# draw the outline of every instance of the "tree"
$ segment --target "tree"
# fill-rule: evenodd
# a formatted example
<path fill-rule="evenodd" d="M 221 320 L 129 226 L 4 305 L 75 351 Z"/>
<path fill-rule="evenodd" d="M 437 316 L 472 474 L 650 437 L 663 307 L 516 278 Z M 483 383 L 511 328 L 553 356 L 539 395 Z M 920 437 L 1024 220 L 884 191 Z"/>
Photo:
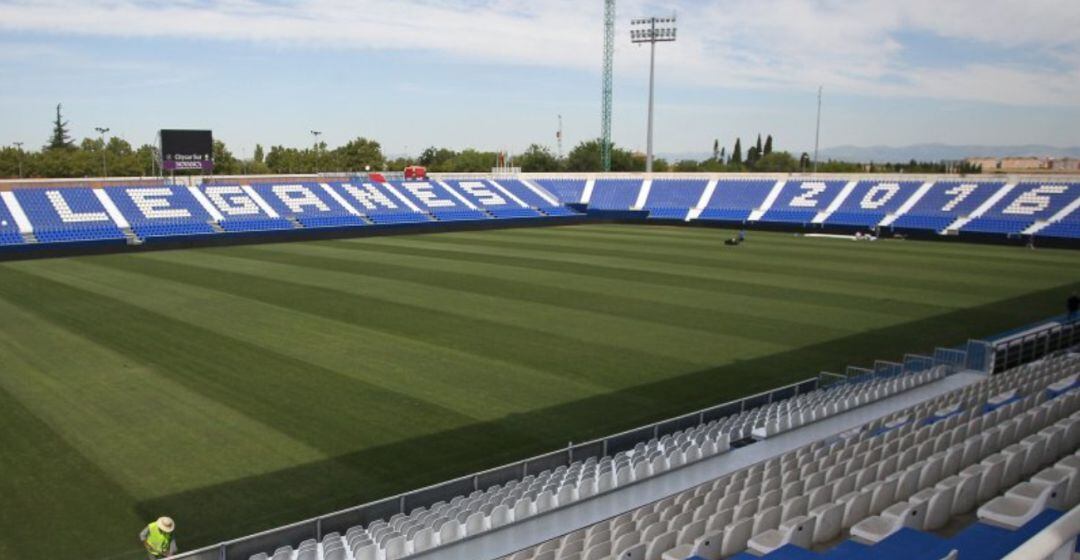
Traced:
<path fill-rule="evenodd" d="M 239 162 L 227 148 L 223 141 L 218 140 L 213 141 L 213 151 L 214 171 L 216 174 L 231 175 L 240 173 L 240 166 Z"/>
<path fill-rule="evenodd" d="M 327 154 L 324 150 L 325 163 L 321 167 L 328 169 L 347 171 L 365 171 L 370 165 L 370 169 L 381 169 L 384 164 L 384 159 L 379 142 L 359 137 L 333 150 Z"/>
<path fill-rule="evenodd" d="M 796 172 L 799 168 L 799 164 L 791 154 L 787 152 L 774 152 L 767 155 L 761 156 L 755 165 L 755 170 L 763 172 Z"/>
<path fill-rule="evenodd" d="M 532 144 L 516 159 L 522 170 L 526 172 L 550 172 L 559 171 L 561 167 L 560 163 L 547 147 L 541 146 L 537 144 Z"/>
<path fill-rule="evenodd" d="M 722 147 L 720 151 L 720 153 L 719 157 L 716 161 L 721 164 L 725 164 L 726 162 L 726 147 Z"/>
<path fill-rule="evenodd" d="M 67 128 L 69 123 L 62 118 L 62 104 L 56 105 L 56 117 L 53 126 L 53 131 L 49 142 L 46 147 L 48 149 L 73 149 L 74 145 L 71 139 Z"/>
<path fill-rule="evenodd" d="M 737 165 L 740 165 L 742 162 L 742 156 L 741 139 L 737 137 L 730 160 L 730 163 Z"/>
<path fill-rule="evenodd" d="M 261 144 L 256 144 L 254 151 L 253 158 L 254 163 L 264 163 L 264 150 Z"/>
<path fill-rule="evenodd" d="M 760 134 L 759 132 L 757 139 L 756 145 L 755 146 L 757 149 L 757 154 L 760 156 L 763 152 L 763 148 L 762 139 Z"/>
<path fill-rule="evenodd" d="M 691 160 L 680 160 L 674 164 L 673 170 L 677 172 L 695 172 L 699 170 L 699 165 L 697 161 Z M 709 161 L 717 162 L 718 154 L 717 157 Z"/>
<path fill-rule="evenodd" d="M 773 151 L 773 139 L 770 133 L 767 137 L 762 154 L 764 156 L 770 155 Z"/>
<path fill-rule="evenodd" d="M 761 156 L 759 148 L 756 146 L 752 146 L 747 150 L 746 163 L 747 165 L 753 167 L 757 163 Z"/>
<path fill-rule="evenodd" d="M 800 170 L 805 171 L 810 168 L 812 163 L 809 154 L 804 151 L 800 157 Z"/>
<path fill-rule="evenodd" d="M 720 153 L 719 140 L 714 138 L 713 151 L 713 160 L 716 161 L 720 159 Z"/>

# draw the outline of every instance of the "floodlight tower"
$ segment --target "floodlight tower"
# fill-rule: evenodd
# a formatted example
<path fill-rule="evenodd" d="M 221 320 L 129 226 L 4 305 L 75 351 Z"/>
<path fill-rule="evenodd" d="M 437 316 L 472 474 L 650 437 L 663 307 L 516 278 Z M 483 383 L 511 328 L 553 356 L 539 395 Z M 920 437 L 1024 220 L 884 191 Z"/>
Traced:
<path fill-rule="evenodd" d="M 650 174 L 653 170 L 653 158 L 654 87 L 655 75 L 655 51 L 657 42 L 674 42 L 676 38 L 676 17 L 660 18 L 653 17 L 631 20 L 631 39 L 634 44 L 650 43 L 650 61 L 649 96 L 648 115 L 646 172 Z"/>
<path fill-rule="evenodd" d="M 310 132 L 314 139 L 315 157 L 315 174 L 318 175 L 319 173 L 319 165 L 320 147 L 318 137 L 322 135 L 322 131 L 312 130 Z"/>
<path fill-rule="evenodd" d="M 102 142 L 102 155 L 103 173 L 103 177 L 108 177 L 107 168 L 106 153 L 107 153 L 105 141 L 105 134 L 111 129 L 100 127 L 95 127 L 95 131 L 96 131 L 100 134 Z"/>
<path fill-rule="evenodd" d="M 615 0 L 605 0 L 604 38 L 602 92 L 601 153 L 602 170 L 606 172 L 611 171 L 611 156 L 612 144 L 611 135 L 613 76 L 613 69 L 615 17 Z"/>
<path fill-rule="evenodd" d="M 23 171 L 22 158 L 23 154 L 22 150 L 23 142 L 15 142 L 12 144 L 16 147 L 18 159 L 18 177 L 21 179 L 23 175 Z"/>

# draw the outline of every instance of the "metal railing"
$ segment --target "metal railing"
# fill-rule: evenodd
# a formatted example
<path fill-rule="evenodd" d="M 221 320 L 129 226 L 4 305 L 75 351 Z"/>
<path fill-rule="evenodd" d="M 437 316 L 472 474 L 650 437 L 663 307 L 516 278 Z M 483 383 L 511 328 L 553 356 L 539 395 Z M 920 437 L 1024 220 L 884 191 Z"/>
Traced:
<path fill-rule="evenodd" d="M 321 540 L 323 536 L 333 532 L 343 533 L 350 527 L 364 525 L 421 507 L 425 507 L 498 484 L 502 484 L 593 457 L 598 458 L 633 449 L 638 444 L 748 410 L 815 390 L 819 387 L 819 378 L 811 378 L 778 388 L 583 443 L 572 444 L 562 449 L 416 490 L 232 540 L 177 555 L 176 560 L 244 560 L 260 552 L 271 552 L 281 546 L 293 546 L 307 539 Z"/>
<path fill-rule="evenodd" d="M 1075 549 L 1077 537 L 1080 532 L 1080 505 L 1065 514 L 1006 556 L 1004 560 L 1052 560 L 1062 559 L 1066 560 L 1072 558 Z"/>
<path fill-rule="evenodd" d="M 1048 321 L 1042 329 L 1025 331 L 993 342 L 993 349 L 990 355 L 990 371 L 996 374 L 1043 357 L 1057 351 L 1080 345 L 1080 322 L 1071 318 L 1061 316 Z"/>

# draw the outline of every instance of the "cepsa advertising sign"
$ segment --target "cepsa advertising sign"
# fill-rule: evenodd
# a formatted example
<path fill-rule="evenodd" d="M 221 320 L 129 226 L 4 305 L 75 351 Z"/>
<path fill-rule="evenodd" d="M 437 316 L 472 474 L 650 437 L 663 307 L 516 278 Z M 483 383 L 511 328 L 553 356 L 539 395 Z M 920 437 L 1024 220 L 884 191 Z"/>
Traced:
<path fill-rule="evenodd" d="M 161 164 L 163 170 L 188 170 L 211 171 L 213 167 L 213 144 L 212 131 L 206 130 L 160 130 L 162 160 Z"/>

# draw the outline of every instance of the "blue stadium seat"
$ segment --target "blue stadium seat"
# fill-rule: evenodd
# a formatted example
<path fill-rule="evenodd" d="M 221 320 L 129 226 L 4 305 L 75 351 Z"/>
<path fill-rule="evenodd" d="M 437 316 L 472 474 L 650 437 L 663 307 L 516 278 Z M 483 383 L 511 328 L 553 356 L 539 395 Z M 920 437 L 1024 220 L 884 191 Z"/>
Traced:
<path fill-rule="evenodd" d="M 212 234 L 216 232 L 209 224 L 212 218 L 190 192 L 187 188 L 175 186 L 141 187 L 124 187 L 116 186 L 104 188 L 107 194 L 130 224 L 132 230 L 139 237 L 145 239 Z"/>
<path fill-rule="evenodd" d="M 1037 236 L 1080 239 L 1080 222 L 1066 219 L 1060 222 L 1054 223 L 1036 233 Z"/>
<path fill-rule="evenodd" d="M 535 208 L 547 208 L 555 206 L 551 203 L 539 195 L 532 189 L 519 180 L 513 179 L 497 179 L 489 182 L 497 183 L 530 207 Z"/>
<path fill-rule="evenodd" d="M 892 228 L 898 229 L 943 231 L 958 219 L 971 214 L 1005 185 L 1004 181 L 939 181 L 934 184 L 915 205 L 891 224 Z"/>
<path fill-rule="evenodd" d="M 360 213 L 366 216 L 372 223 L 380 225 L 405 224 L 431 223 L 432 219 L 428 214 L 414 211 L 405 204 L 394 190 L 389 189 L 386 185 L 362 181 L 355 182 L 330 182 L 329 186 Z"/>
<path fill-rule="evenodd" d="M 580 202 L 586 184 L 586 180 L 574 179 L 539 179 L 534 182 L 559 199 L 560 202 L 564 204 Z"/>
<path fill-rule="evenodd" d="M 768 212 L 763 215 L 761 222 L 806 224 L 812 222 L 818 213 L 826 210 L 841 192 L 847 183 L 841 180 L 833 181 L 787 181 Z"/>
<path fill-rule="evenodd" d="M 125 236 L 108 215 L 103 205 L 90 188 L 66 188 L 62 189 L 23 189 L 14 192 L 16 198 L 33 226 L 35 237 L 42 243 L 64 243 L 69 242 L 123 240 Z"/>
<path fill-rule="evenodd" d="M 203 194 L 222 216 L 220 223 L 222 229 L 228 232 L 259 232 L 294 229 L 294 223 L 285 218 L 273 216 L 265 210 L 258 200 L 240 185 L 213 185 L 199 187 Z M 255 194 L 259 200 L 263 198 L 255 190 Z M 264 204 L 269 205 L 269 201 L 261 200 Z"/>
<path fill-rule="evenodd" d="M 649 219 L 672 219 L 683 220 L 687 217 L 689 210 L 697 205 L 708 183 L 706 180 L 686 180 L 658 179 L 653 181 L 644 208 L 650 211 Z"/>
<path fill-rule="evenodd" d="M 251 185 L 256 192 L 280 217 L 294 219 L 306 228 L 338 228 L 364 226 L 368 224 L 362 218 L 353 214 L 325 191 L 319 183 L 264 183 Z"/>
<path fill-rule="evenodd" d="M 640 179 L 601 179 L 596 181 L 588 204 L 589 208 L 594 208 L 604 210 L 629 210 L 636 202 L 644 181 Z"/>
<path fill-rule="evenodd" d="M 0 245 L 20 245 L 25 242 L 15 222 L 13 217 L 2 200 L 0 200 Z"/>
<path fill-rule="evenodd" d="M 961 227 L 961 232 L 1019 234 L 1039 220 L 1049 220 L 1080 195 L 1080 183 L 1042 182 L 1022 182 L 980 217 Z"/>
<path fill-rule="evenodd" d="M 762 205 L 776 184 L 776 180 L 719 180 L 713 194 L 707 202 L 703 211 L 697 219 L 708 221 L 742 222 L 749 218 L 752 212 Z"/>
<path fill-rule="evenodd" d="M 460 196 L 479 208 L 489 210 L 527 210 L 506 192 L 494 186 L 490 181 L 474 180 L 448 180 L 444 182 Z"/>
<path fill-rule="evenodd" d="M 917 192 L 923 183 L 916 181 L 860 181 L 839 206 L 823 223 L 833 225 L 868 227 L 878 226 L 887 215 L 896 211 Z"/>

